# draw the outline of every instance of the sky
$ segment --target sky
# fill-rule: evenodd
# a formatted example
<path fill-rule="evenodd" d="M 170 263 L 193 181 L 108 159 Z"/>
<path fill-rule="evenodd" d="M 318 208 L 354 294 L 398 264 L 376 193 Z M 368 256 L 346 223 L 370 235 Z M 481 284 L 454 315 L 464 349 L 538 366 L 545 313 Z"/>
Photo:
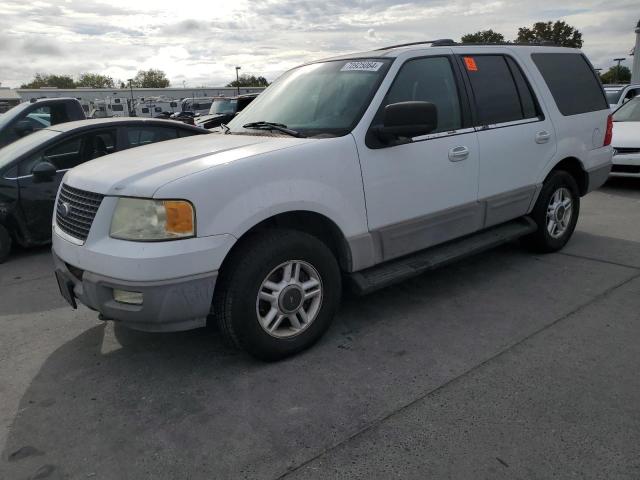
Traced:
<path fill-rule="evenodd" d="M 616 57 L 627 57 L 626 66 L 633 64 L 629 53 L 635 42 L 634 28 L 640 17 L 639 0 L 579 1 L 538 0 L 534 1 L 494 0 L 481 1 L 435 0 L 396 2 L 384 0 L 226 0 L 185 1 L 145 0 L 66 0 L 46 1 L 0 0 L 0 82 L 3 86 L 16 87 L 31 80 L 36 72 L 77 76 L 83 72 L 106 74 L 118 80 L 130 79 L 140 69 L 157 68 L 165 71 L 173 86 L 222 86 L 235 79 L 235 65 L 241 66 L 241 73 L 261 75 L 272 81 L 285 71 L 303 62 L 344 53 L 369 50 L 391 44 L 439 38 L 459 39 L 463 34 L 490 28 L 504 34 L 507 39 L 515 39 L 518 27 L 532 25 L 535 21 L 563 20 L 583 32 L 583 49 L 596 67 L 608 68 Z"/>

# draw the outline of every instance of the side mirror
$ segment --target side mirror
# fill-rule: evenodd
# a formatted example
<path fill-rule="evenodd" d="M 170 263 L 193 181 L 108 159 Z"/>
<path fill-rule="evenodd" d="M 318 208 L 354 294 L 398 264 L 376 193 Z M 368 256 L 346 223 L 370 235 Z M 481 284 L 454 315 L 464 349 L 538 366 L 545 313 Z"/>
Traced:
<path fill-rule="evenodd" d="M 51 163 L 47 161 L 42 161 L 35 166 L 32 170 L 32 173 L 36 182 L 41 182 L 50 181 L 55 175 L 57 171 L 56 167 Z"/>
<path fill-rule="evenodd" d="M 34 132 L 34 129 L 30 122 L 26 120 L 21 120 L 23 121 L 18 122 L 14 129 L 14 130 L 18 136 L 23 137 L 28 135 Z"/>
<path fill-rule="evenodd" d="M 379 127 L 375 127 L 375 132 L 382 141 L 390 141 L 401 137 L 410 138 L 430 133 L 437 128 L 437 108 L 433 103 L 424 101 L 406 101 L 387 105 L 384 111 L 383 126 Z"/>

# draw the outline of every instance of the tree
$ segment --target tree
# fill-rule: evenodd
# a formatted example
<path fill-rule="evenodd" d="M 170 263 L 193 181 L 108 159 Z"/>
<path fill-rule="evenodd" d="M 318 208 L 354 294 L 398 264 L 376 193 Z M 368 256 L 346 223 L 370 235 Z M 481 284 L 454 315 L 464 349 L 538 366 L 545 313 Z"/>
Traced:
<path fill-rule="evenodd" d="M 550 22 L 536 22 L 531 28 L 525 27 L 519 27 L 516 42 L 521 43 L 534 43 L 544 41 L 549 41 L 561 46 L 576 48 L 581 48 L 583 44 L 581 32 L 563 21 L 557 21 L 554 23 Z"/>
<path fill-rule="evenodd" d="M 631 72 L 629 68 L 625 66 L 620 66 L 618 70 L 618 66 L 611 66 L 609 70 L 600 76 L 601 80 L 603 84 L 620 83 L 629 83 L 631 79 Z"/>
<path fill-rule="evenodd" d="M 269 83 L 265 77 L 244 74 L 239 77 L 239 81 L 234 80 L 226 85 L 228 87 L 265 87 L 269 85 Z"/>
<path fill-rule="evenodd" d="M 105 75 L 89 73 L 81 73 L 76 84 L 79 87 L 102 88 L 114 88 L 115 84 L 114 79 L 110 77 Z"/>
<path fill-rule="evenodd" d="M 496 32 L 491 29 L 487 29 L 489 30 L 484 30 L 473 33 L 466 34 L 461 37 L 461 43 L 499 43 L 504 42 L 504 36 L 500 33 Z"/>
<path fill-rule="evenodd" d="M 144 71 L 138 71 L 133 79 L 132 86 L 136 88 L 165 88 L 169 86 L 170 82 L 162 70 L 152 69 Z"/>
<path fill-rule="evenodd" d="M 63 89 L 75 88 L 76 86 L 72 77 L 67 75 L 55 75 L 39 73 L 36 73 L 33 80 L 26 84 L 22 84 L 20 88 L 30 88 L 35 89 L 43 87 L 55 87 Z"/>

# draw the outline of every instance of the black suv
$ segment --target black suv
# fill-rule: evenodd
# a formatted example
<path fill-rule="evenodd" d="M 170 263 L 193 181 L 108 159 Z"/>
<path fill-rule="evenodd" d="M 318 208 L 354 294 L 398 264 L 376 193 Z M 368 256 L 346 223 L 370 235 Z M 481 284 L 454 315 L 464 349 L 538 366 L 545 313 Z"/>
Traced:
<path fill-rule="evenodd" d="M 51 99 L 32 100 L 18 105 L 8 111 L 0 117 L 0 148 L 36 131 L 55 125 L 67 122 L 82 120 L 86 118 L 85 114 L 79 101 L 74 98 L 57 98 Z"/>
<path fill-rule="evenodd" d="M 168 120 L 125 118 L 111 118 L 66 123 L 43 129 L 0 149 L 0 264 L 9 255 L 13 240 L 24 247 L 47 244 L 51 239 L 51 225 L 55 199 L 59 185 L 66 171 L 80 164 L 121 150 L 178 138 L 211 133 L 203 129 Z"/>

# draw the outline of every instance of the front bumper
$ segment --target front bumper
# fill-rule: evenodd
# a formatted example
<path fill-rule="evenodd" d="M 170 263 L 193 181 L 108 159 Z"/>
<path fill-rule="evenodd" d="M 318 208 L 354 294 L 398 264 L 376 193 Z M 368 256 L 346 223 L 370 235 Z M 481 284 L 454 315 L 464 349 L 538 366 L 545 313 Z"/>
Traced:
<path fill-rule="evenodd" d="M 108 319 L 119 321 L 130 328 L 143 331 L 160 332 L 186 330 L 205 326 L 210 309 L 217 276 L 217 272 L 202 274 L 176 279 L 160 281 L 125 281 L 82 270 L 63 261 L 54 251 L 53 256 L 55 269 L 65 283 L 69 284 L 75 298 L 88 307 L 99 312 Z M 113 289 L 118 289 L 142 293 L 143 301 L 141 305 L 126 304 L 114 300 Z"/>

